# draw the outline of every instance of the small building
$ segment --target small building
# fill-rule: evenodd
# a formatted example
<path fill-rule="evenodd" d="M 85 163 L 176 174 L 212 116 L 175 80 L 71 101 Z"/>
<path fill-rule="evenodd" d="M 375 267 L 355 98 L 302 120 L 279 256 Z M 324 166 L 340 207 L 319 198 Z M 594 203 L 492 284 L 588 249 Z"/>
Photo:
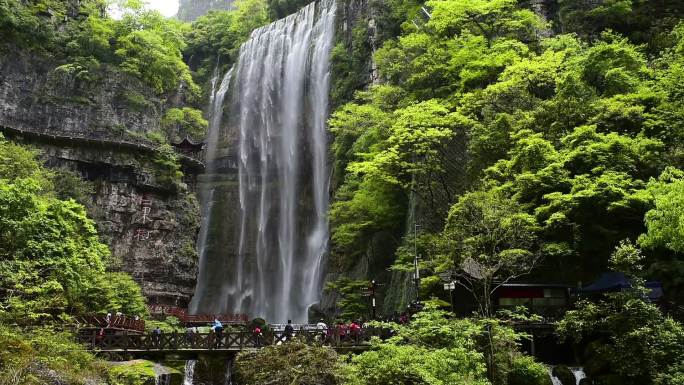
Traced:
<path fill-rule="evenodd" d="M 592 298 L 607 293 L 623 291 L 632 287 L 632 282 L 624 273 L 618 272 L 605 272 L 597 280 L 589 285 L 576 290 L 575 294 L 579 297 Z M 657 281 L 645 281 L 645 286 L 648 291 L 647 296 L 650 301 L 656 302 L 662 298 L 664 294 L 663 287 L 661 283 Z"/>
<path fill-rule="evenodd" d="M 557 284 L 519 283 L 511 283 L 499 286 L 495 292 L 492 299 L 495 306 L 498 310 L 514 310 L 520 306 L 526 307 L 530 313 L 540 315 L 546 318 L 558 318 L 566 311 L 570 304 L 570 286 Z"/>
<path fill-rule="evenodd" d="M 206 144 L 202 141 L 195 141 L 190 138 L 187 135 L 182 141 L 176 142 L 171 143 L 173 147 L 178 151 L 176 152 L 183 154 L 193 157 L 197 157 L 203 150 Z"/>

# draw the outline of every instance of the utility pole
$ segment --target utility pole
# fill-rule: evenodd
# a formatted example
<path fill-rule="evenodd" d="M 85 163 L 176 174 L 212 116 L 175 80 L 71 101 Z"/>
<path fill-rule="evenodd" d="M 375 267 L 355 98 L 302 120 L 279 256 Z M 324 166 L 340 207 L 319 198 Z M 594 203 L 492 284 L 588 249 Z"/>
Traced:
<path fill-rule="evenodd" d="M 415 223 L 414 226 L 414 277 L 414 282 L 416 293 L 416 303 L 419 303 L 419 294 L 420 282 L 419 263 L 417 249 L 417 233 L 419 224 Z"/>
<path fill-rule="evenodd" d="M 451 310 L 455 315 L 455 306 L 454 301 L 453 292 L 455 289 L 456 283 L 452 280 L 449 282 L 444 284 L 444 290 L 448 290 L 450 293 Z"/>
<path fill-rule="evenodd" d="M 370 292 L 372 304 L 372 320 L 375 320 L 377 312 L 376 311 L 376 284 L 375 280 L 371 280 Z"/>

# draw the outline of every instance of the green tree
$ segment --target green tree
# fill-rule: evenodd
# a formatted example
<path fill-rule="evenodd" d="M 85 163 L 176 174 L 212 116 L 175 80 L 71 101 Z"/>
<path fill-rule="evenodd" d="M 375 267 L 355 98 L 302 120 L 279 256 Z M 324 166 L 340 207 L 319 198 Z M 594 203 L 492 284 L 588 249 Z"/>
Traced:
<path fill-rule="evenodd" d="M 42 385 L 57 380 L 71 384 L 106 383 L 108 367 L 104 361 L 100 361 L 92 354 L 84 350 L 82 346 L 74 341 L 74 336 L 66 332 L 57 332 L 49 328 L 37 327 L 28 332 L 17 327 L 11 327 L 0 323 L 0 345 L 4 348 L 0 349 L 0 384 Z"/>
<path fill-rule="evenodd" d="M 628 276 L 633 287 L 614 293 L 609 293 L 597 301 L 583 300 L 557 324 L 557 331 L 562 339 L 584 344 L 586 348 L 583 359 L 589 364 L 584 367 L 588 375 L 595 380 L 609 383 L 636 384 L 651 384 L 657 379 L 667 378 L 667 373 L 674 370 L 675 366 L 684 360 L 684 327 L 678 322 L 663 314 L 659 308 L 646 297 L 647 292 L 640 277 L 644 259 L 640 250 L 628 241 L 624 241 L 616 248 L 611 257 L 611 265 Z"/>
<path fill-rule="evenodd" d="M 186 136 L 196 139 L 200 139 L 206 136 L 206 132 L 208 125 L 208 121 L 203 116 L 201 111 L 197 109 L 188 107 L 181 108 L 171 108 L 166 111 L 162 119 L 161 124 L 167 131 L 167 136 L 173 140 L 178 140 L 182 139 Z"/>
<path fill-rule="evenodd" d="M 654 207 L 646 213 L 645 220 L 647 232 L 639 238 L 639 244 L 646 248 L 665 248 L 677 253 L 684 253 L 684 171 L 668 167 L 661 175 L 658 180 L 653 180 L 648 184 L 647 192 L 652 195 Z"/>
<path fill-rule="evenodd" d="M 93 310 L 90 304 L 97 300 L 93 295 L 98 286 L 98 280 L 104 273 L 103 261 L 109 254 L 107 247 L 99 242 L 93 223 L 86 216 L 84 208 L 76 203 L 41 197 L 35 183 L 30 180 L 20 180 L 13 183 L 0 185 L 0 216 L 2 220 L 0 226 L 3 241 L 0 241 L 0 269 L 3 275 L 0 284 L 3 294 L 1 317 L 25 323 Z"/>
<path fill-rule="evenodd" d="M 535 217 L 526 213 L 518 203 L 495 190 L 471 192 L 461 196 L 455 205 L 451 208 L 443 234 L 446 254 L 441 270 L 449 270 L 458 275 L 458 283 L 471 293 L 478 304 L 480 313 L 487 318 L 493 315 L 491 296 L 500 285 L 529 273 L 533 269 L 539 258 L 539 253 L 536 248 L 538 227 Z"/>
<path fill-rule="evenodd" d="M 666 316 L 654 305 L 644 300 L 642 290 L 636 288 L 630 291 L 608 295 L 606 299 L 594 303 L 586 301 L 579 302 L 576 310 L 569 311 L 556 328 L 561 337 L 587 346 L 583 359 L 587 375 L 597 381 L 603 381 L 607 383 L 635 384 L 651 384 L 655 378 L 665 375 L 672 366 L 682 362 L 684 349 L 684 329 L 681 324 Z"/>
<path fill-rule="evenodd" d="M 509 375 L 527 385 L 548 385 L 550 381 L 548 375 L 541 379 L 540 372 L 546 373 L 545 367 L 522 355 L 518 349 L 518 342 L 525 336 L 516 332 L 511 328 L 494 319 L 468 319 L 452 318 L 448 312 L 439 309 L 434 301 L 427 301 L 423 310 L 413 316 L 409 324 L 381 324 L 395 331 L 395 335 L 387 341 L 374 341 L 374 349 L 352 357 L 348 365 L 342 368 L 342 377 L 347 384 L 366 384 L 370 385 L 401 384 L 490 384 L 503 385 L 508 384 Z"/>
<path fill-rule="evenodd" d="M 268 5 L 266 0 L 240 0 L 233 3 L 234 9 L 229 11 L 212 11 L 193 22 L 191 27 L 184 35 L 187 46 L 183 51 L 185 59 L 193 69 L 199 82 L 203 84 L 207 82 L 219 65 L 222 73 L 226 71 L 238 58 L 239 47 L 248 39 L 253 30 L 270 22 Z"/>
<path fill-rule="evenodd" d="M 432 16 L 428 25 L 434 28 L 439 35 L 446 36 L 452 36 L 467 31 L 472 34 L 485 36 L 489 47 L 497 38 L 510 37 L 525 41 L 535 38 L 536 29 L 545 27 L 544 23 L 535 13 L 528 9 L 519 8 L 516 0 L 481 0 L 447 1 L 432 0 L 427 2 L 428 6 L 432 8 Z"/>
<path fill-rule="evenodd" d="M 369 299 L 364 297 L 364 293 L 370 286 L 370 282 L 363 280 L 354 280 L 347 277 L 340 277 L 334 281 L 328 282 L 325 287 L 325 291 L 334 292 L 338 297 L 336 304 L 337 316 L 345 321 L 363 319 L 370 317 L 369 304 Z"/>
<path fill-rule="evenodd" d="M 479 361 L 477 353 L 465 351 L 461 349 L 428 348 L 412 345 L 403 345 L 385 344 L 374 350 L 352 357 L 350 365 L 345 368 L 344 378 L 345 384 L 354 385 L 387 385 L 391 384 L 406 385 L 414 384 L 427 385 L 445 385 L 449 384 L 468 385 L 482 385 L 489 384 L 486 378 L 484 365 Z"/>

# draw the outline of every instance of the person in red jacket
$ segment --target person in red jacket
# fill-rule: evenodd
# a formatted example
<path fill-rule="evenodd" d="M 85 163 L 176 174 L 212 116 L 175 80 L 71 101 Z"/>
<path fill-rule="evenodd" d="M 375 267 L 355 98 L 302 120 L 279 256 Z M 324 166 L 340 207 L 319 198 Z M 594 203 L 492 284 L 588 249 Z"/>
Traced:
<path fill-rule="evenodd" d="M 361 327 L 359 323 L 353 320 L 349 326 L 349 330 L 350 334 L 352 340 L 357 341 L 360 335 L 360 333 Z"/>

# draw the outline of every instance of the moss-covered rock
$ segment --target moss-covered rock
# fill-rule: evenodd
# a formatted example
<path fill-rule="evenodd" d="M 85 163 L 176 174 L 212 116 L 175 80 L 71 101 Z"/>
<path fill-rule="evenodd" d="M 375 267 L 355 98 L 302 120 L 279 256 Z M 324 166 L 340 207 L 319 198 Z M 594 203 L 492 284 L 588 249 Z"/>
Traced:
<path fill-rule="evenodd" d="M 576 385 L 576 379 L 574 373 L 566 366 L 562 365 L 558 365 L 553 368 L 552 372 L 553 376 L 559 379 L 563 385 Z"/>
<path fill-rule="evenodd" d="M 112 385 L 155 385 L 157 377 L 169 377 L 169 385 L 180 385 L 183 380 L 183 373 L 176 369 L 145 360 L 136 360 L 113 364 L 109 372 L 109 380 Z"/>
<path fill-rule="evenodd" d="M 146 360 L 136 360 L 132 361 L 117 363 L 112 366 L 109 372 L 110 382 L 115 385 L 152 385 L 155 383 L 156 375 L 154 368 L 154 363 Z"/>

